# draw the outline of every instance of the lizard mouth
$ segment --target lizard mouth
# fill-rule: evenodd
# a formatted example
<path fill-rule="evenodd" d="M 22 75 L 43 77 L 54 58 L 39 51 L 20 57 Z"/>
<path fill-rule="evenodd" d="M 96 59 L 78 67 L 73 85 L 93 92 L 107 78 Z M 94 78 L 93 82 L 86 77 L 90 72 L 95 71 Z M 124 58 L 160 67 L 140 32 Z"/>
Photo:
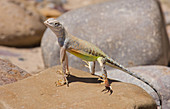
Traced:
<path fill-rule="evenodd" d="M 44 24 L 47 26 L 50 26 L 49 21 L 47 20 L 45 22 L 44 20 Z"/>

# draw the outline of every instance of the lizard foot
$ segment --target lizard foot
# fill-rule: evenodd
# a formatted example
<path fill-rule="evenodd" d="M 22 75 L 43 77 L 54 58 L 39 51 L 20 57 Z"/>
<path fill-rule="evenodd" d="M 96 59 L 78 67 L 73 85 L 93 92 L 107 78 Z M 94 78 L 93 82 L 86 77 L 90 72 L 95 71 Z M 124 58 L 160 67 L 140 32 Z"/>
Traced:
<path fill-rule="evenodd" d="M 95 75 L 95 63 L 91 61 L 88 61 L 82 60 L 87 64 L 83 66 L 87 67 L 92 75 Z"/>
<path fill-rule="evenodd" d="M 105 84 L 105 89 L 101 90 L 103 91 L 101 92 L 108 91 L 104 93 L 106 93 L 110 92 L 110 96 L 113 92 L 112 87 L 111 87 L 109 82 L 107 78 L 106 78 L 102 80 L 104 80 L 103 84 L 104 82 Z"/>
<path fill-rule="evenodd" d="M 62 86 L 66 84 L 66 81 L 65 81 L 61 79 L 59 81 L 58 79 L 55 83 L 57 87 L 60 86 Z"/>
<path fill-rule="evenodd" d="M 113 92 L 113 91 L 110 85 L 109 87 L 106 86 L 104 87 L 106 88 L 102 90 L 102 92 L 106 91 L 108 91 L 104 93 L 106 93 L 110 92 L 110 96 Z"/>
<path fill-rule="evenodd" d="M 55 83 L 57 87 L 62 86 L 66 84 L 67 86 L 68 87 L 69 87 L 68 80 L 66 79 L 60 79 L 55 82 Z"/>
<path fill-rule="evenodd" d="M 69 84 L 67 78 L 70 74 L 70 72 L 67 72 L 67 73 L 63 75 L 63 73 L 61 70 L 57 70 L 58 73 L 64 76 L 63 77 L 63 79 L 59 79 L 59 80 L 55 82 L 56 86 L 62 86 L 66 84 L 69 88 Z"/>

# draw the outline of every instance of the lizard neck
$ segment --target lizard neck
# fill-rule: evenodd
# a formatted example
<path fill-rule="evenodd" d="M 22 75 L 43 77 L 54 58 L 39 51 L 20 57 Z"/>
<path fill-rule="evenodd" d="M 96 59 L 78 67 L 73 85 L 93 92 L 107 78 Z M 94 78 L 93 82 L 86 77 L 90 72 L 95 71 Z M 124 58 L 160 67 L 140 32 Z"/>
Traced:
<path fill-rule="evenodd" d="M 65 29 L 64 28 L 57 31 L 54 32 L 56 35 L 58 39 L 58 44 L 61 46 L 59 47 L 63 47 L 66 36 L 66 34 L 67 34 Z"/>
<path fill-rule="evenodd" d="M 63 28 L 64 29 L 55 30 L 54 32 L 58 38 L 61 37 L 65 37 L 65 29 Z"/>

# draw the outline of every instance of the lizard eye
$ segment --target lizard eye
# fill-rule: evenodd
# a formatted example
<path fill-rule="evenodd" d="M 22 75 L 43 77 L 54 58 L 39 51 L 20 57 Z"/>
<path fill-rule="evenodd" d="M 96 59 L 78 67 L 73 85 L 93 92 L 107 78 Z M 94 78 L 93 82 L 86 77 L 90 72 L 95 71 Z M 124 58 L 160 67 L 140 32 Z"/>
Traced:
<path fill-rule="evenodd" d="M 55 23 L 55 26 L 59 26 L 60 24 L 59 23 Z"/>

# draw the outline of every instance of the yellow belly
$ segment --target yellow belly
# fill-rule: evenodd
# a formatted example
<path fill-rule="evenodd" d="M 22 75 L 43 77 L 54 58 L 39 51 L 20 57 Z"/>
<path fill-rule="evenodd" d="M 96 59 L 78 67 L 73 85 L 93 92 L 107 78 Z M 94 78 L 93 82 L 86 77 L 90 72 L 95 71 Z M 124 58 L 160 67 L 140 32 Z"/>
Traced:
<path fill-rule="evenodd" d="M 83 60 L 90 61 L 96 61 L 97 59 L 97 57 L 92 55 L 86 54 L 86 55 L 82 53 L 78 52 L 80 51 L 68 50 L 68 52 L 78 57 Z"/>

